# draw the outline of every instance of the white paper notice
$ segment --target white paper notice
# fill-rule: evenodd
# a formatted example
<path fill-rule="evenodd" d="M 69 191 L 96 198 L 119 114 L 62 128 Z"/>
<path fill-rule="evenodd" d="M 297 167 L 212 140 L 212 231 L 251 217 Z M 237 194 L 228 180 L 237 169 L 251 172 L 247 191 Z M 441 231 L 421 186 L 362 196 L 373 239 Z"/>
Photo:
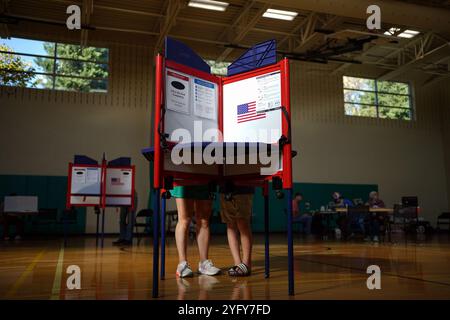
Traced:
<path fill-rule="evenodd" d="M 87 183 L 91 184 L 92 183 L 97 183 L 99 180 L 99 170 L 96 168 L 88 168 L 87 171 L 87 175 L 86 179 Z"/>
<path fill-rule="evenodd" d="M 125 186 L 129 186 L 131 187 L 132 170 L 126 170 L 126 171 L 122 171 L 122 179 Z"/>
<path fill-rule="evenodd" d="M 257 93 L 256 108 L 256 112 L 264 112 L 281 106 L 281 81 L 280 72 L 275 72 L 277 73 L 273 73 L 257 77 L 256 79 L 257 83 Z"/>
<path fill-rule="evenodd" d="M 74 171 L 74 174 L 72 178 L 74 183 L 77 184 L 86 184 L 86 170 L 84 169 L 78 169 Z"/>
<path fill-rule="evenodd" d="M 216 120 L 217 101 L 216 96 L 216 88 L 214 83 L 213 83 L 196 78 L 194 81 L 194 114 L 199 117 L 205 118 L 207 119 Z"/>
<path fill-rule="evenodd" d="M 166 85 L 167 105 L 167 109 L 186 114 L 190 114 L 189 103 L 190 99 L 189 90 L 189 77 L 183 74 L 169 70 L 167 70 Z"/>

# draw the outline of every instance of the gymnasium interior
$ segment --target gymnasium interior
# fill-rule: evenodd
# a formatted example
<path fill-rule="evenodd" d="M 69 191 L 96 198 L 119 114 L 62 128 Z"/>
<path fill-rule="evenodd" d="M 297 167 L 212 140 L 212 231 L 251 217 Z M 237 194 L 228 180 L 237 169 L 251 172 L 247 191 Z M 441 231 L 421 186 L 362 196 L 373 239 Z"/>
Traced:
<path fill-rule="evenodd" d="M 0 296 L 2 300 L 241 300 L 292 300 L 450 299 L 450 0 L 378 0 L 380 25 L 376 27 L 377 11 L 370 0 L 329 1 L 269 0 L 0 0 L 0 197 L 2 222 L 0 226 Z M 178 259 L 174 233 L 177 222 L 177 207 L 174 197 L 167 197 L 164 244 L 165 276 L 156 277 L 159 287 L 155 296 L 154 249 L 154 169 L 141 150 L 154 145 L 156 59 L 164 50 L 168 37 L 189 47 L 210 66 L 212 75 L 227 77 L 227 68 L 255 45 L 274 40 L 277 60 L 289 59 L 291 142 L 296 154 L 292 159 L 293 196 L 300 195 L 298 214 L 308 216 L 309 225 L 295 219 L 289 227 L 287 198 L 269 186 L 268 196 L 270 248 L 270 276 L 266 275 L 264 195 L 259 186 L 254 192 L 250 226 L 253 233 L 252 272 L 249 277 L 230 277 L 226 271 L 233 263 L 227 240 L 227 227 L 220 219 L 220 196 L 212 200 L 209 257 L 223 273 L 216 276 L 175 277 Z M 96 165 L 114 163 L 133 168 L 133 217 L 131 242 L 121 245 L 112 244 L 119 236 L 121 206 L 70 206 L 71 165 L 79 161 Z M 356 205 L 369 203 L 373 194 L 383 201 L 382 222 L 377 236 L 371 237 L 356 227 L 345 233 L 339 221 L 353 210 L 332 210 L 334 199 L 345 199 Z M 288 290 L 288 268 L 287 231 L 293 229 L 293 274 L 295 293 Z M 194 269 L 199 259 L 194 224 L 189 228 L 187 253 Z M 381 288 L 368 288 L 369 265 L 381 269 Z M 71 25 L 73 15 L 81 14 L 81 25 Z M 81 278 L 71 287 L 71 275 L 79 271 Z M 88 173 L 85 182 L 100 177 Z"/>

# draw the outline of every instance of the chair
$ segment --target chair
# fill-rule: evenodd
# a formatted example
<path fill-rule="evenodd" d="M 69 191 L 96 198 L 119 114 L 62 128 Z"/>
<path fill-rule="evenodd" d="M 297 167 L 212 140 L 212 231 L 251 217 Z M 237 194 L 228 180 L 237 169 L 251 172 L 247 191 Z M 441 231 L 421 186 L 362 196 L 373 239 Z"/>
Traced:
<path fill-rule="evenodd" d="M 144 229 L 143 231 L 148 228 L 152 228 L 152 224 L 153 210 L 151 209 L 141 209 L 137 214 L 135 218 L 135 224 L 134 224 L 138 241 L 138 245 L 140 244 L 142 237 L 142 233 L 139 233 L 138 230 L 139 227 L 143 227 Z M 139 222 L 139 220 L 143 220 L 143 222 Z"/>
<path fill-rule="evenodd" d="M 450 232 L 450 212 L 444 212 L 440 214 L 437 219 L 437 228 L 439 232 L 441 230 L 441 226 L 447 226 L 447 231 Z"/>
<path fill-rule="evenodd" d="M 58 221 L 59 217 L 58 216 L 58 209 L 56 208 L 43 208 L 39 209 L 38 214 L 38 215 L 34 217 L 33 216 L 32 225 L 36 226 L 43 225 L 56 225 Z"/>
<path fill-rule="evenodd" d="M 403 231 L 405 235 L 405 242 L 407 239 L 406 235 L 412 231 L 417 227 L 418 223 L 418 207 L 407 206 L 396 204 L 394 206 L 393 219 L 390 225 L 399 226 Z M 392 226 L 391 226 L 389 231 L 392 231 Z"/>
<path fill-rule="evenodd" d="M 348 207 L 347 210 L 347 227 L 346 234 L 349 235 L 347 234 L 359 233 L 363 235 L 365 234 L 364 221 L 366 217 L 370 214 L 370 211 L 369 206 L 361 205 L 353 207 Z"/>

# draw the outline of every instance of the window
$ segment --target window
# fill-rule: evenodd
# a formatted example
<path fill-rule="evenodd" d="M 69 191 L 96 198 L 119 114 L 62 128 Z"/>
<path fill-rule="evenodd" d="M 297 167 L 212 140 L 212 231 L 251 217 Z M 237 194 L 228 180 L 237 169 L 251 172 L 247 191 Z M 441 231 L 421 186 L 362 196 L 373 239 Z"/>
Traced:
<path fill-rule="evenodd" d="M 225 76 L 227 75 L 228 67 L 231 63 L 229 62 L 217 62 L 213 60 L 206 60 L 206 62 L 211 68 L 211 73 L 215 75 L 221 76 Z"/>
<path fill-rule="evenodd" d="M 345 114 L 349 116 L 360 116 L 380 118 L 409 120 L 413 120 L 413 113 L 411 92 L 409 84 L 401 82 L 385 81 L 380 81 L 373 79 L 369 79 L 344 76 L 343 78 Z"/>
<path fill-rule="evenodd" d="M 107 92 L 108 86 L 108 70 L 109 52 L 107 48 L 83 47 L 78 45 L 39 41 L 16 38 L 0 39 L 0 85 L 72 91 L 87 92 Z"/>

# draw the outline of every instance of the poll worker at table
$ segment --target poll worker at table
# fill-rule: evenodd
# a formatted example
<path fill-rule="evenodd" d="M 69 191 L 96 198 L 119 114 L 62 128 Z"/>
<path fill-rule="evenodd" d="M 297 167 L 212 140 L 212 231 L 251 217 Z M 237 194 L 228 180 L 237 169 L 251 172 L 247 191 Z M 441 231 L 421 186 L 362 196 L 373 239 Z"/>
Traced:
<path fill-rule="evenodd" d="M 222 271 L 216 267 L 208 257 L 210 238 L 210 218 L 212 210 L 212 202 L 210 198 L 210 192 L 208 186 L 199 186 L 176 186 L 171 193 L 176 200 L 178 215 L 178 219 L 175 231 L 175 236 L 179 262 L 176 272 L 177 277 L 183 278 L 193 276 L 193 271 L 188 261 L 187 252 L 187 247 L 189 227 L 194 216 L 196 224 L 196 237 L 200 260 L 198 264 L 198 273 L 205 275 L 217 275 Z"/>
<path fill-rule="evenodd" d="M 310 235 L 311 233 L 312 215 L 306 212 L 301 212 L 300 208 L 300 204 L 303 200 L 303 195 L 299 192 L 295 193 L 294 198 L 292 201 L 293 218 L 293 222 L 301 223 L 300 224 L 300 229 L 302 233 L 303 231 L 306 235 Z"/>
<path fill-rule="evenodd" d="M 356 226 L 364 235 L 365 233 L 364 217 L 355 216 L 350 218 L 348 215 L 339 215 L 338 222 L 339 228 L 345 239 L 349 239 L 353 238 L 355 234 L 352 226 Z M 335 208 L 343 208 L 354 207 L 353 202 L 349 199 L 344 197 L 341 193 L 336 191 L 332 195 L 333 200 Z"/>
<path fill-rule="evenodd" d="M 228 270 L 228 275 L 234 277 L 241 277 L 250 276 L 252 264 L 251 258 L 252 250 L 252 233 L 250 220 L 252 212 L 254 188 L 253 187 L 237 186 L 234 189 L 230 199 L 227 199 L 223 193 L 221 193 L 221 216 L 222 222 L 227 224 L 227 236 L 230 249 L 233 258 L 234 266 Z M 242 247 L 242 257 L 240 251 L 240 243 Z"/>
<path fill-rule="evenodd" d="M 335 209 L 336 208 L 342 208 L 353 207 L 353 202 L 350 200 L 344 197 L 341 193 L 336 191 L 337 192 L 333 192 L 332 196 Z"/>
<path fill-rule="evenodd" d="M 380 226 L 383 222 L 384 217 L 374 212 L 369 214 L 365 221 L 367 233 L 365 240 L 370 241 L 378 242 L 380 235 Z M 366 204 L 371 208 L 385 208 L 385 202 L 379 198 L 378 192 L 373 191 L 369 193 L 369 198 Z"/>
<path fill-rule="evenodd" d="M 120 232 L 119 239 L 113 242 L 113 245 L 122 246 L 131 246 L 133 238 L 133 231 L 135 219 L 135 214 L 138 203 L 138 196 L 136 190 L 134 192 L 135 197 L 134 198 L 134 210 L 129 207 L 120 207 Z"/>
<path fill-rule="evenodd" d="M 7 212 L 4 212 L 4 199 L 0 203 L 0 219 L 3 227 L 3 231 L 2 240 L 18 240 L 22 239 L 24 234 L 25 224 L 24 220 L 20 217 L 15 215 L 8 214 Z M 11 224 L 15 226 L 15 232 L 12 236 L 10 233 L 10 228 Z M 18 195 L 12 192 L 9 196 L 16 196 Z"/>
<path fill-rule="evenodd" d="M 371 208 L 384 208 L 386 207 L 384 201 L 379 198 L 379 195 L 377 191 L 373 191 L 369 193 L 369 198 L 366 204 L 367 205 Z"/>

